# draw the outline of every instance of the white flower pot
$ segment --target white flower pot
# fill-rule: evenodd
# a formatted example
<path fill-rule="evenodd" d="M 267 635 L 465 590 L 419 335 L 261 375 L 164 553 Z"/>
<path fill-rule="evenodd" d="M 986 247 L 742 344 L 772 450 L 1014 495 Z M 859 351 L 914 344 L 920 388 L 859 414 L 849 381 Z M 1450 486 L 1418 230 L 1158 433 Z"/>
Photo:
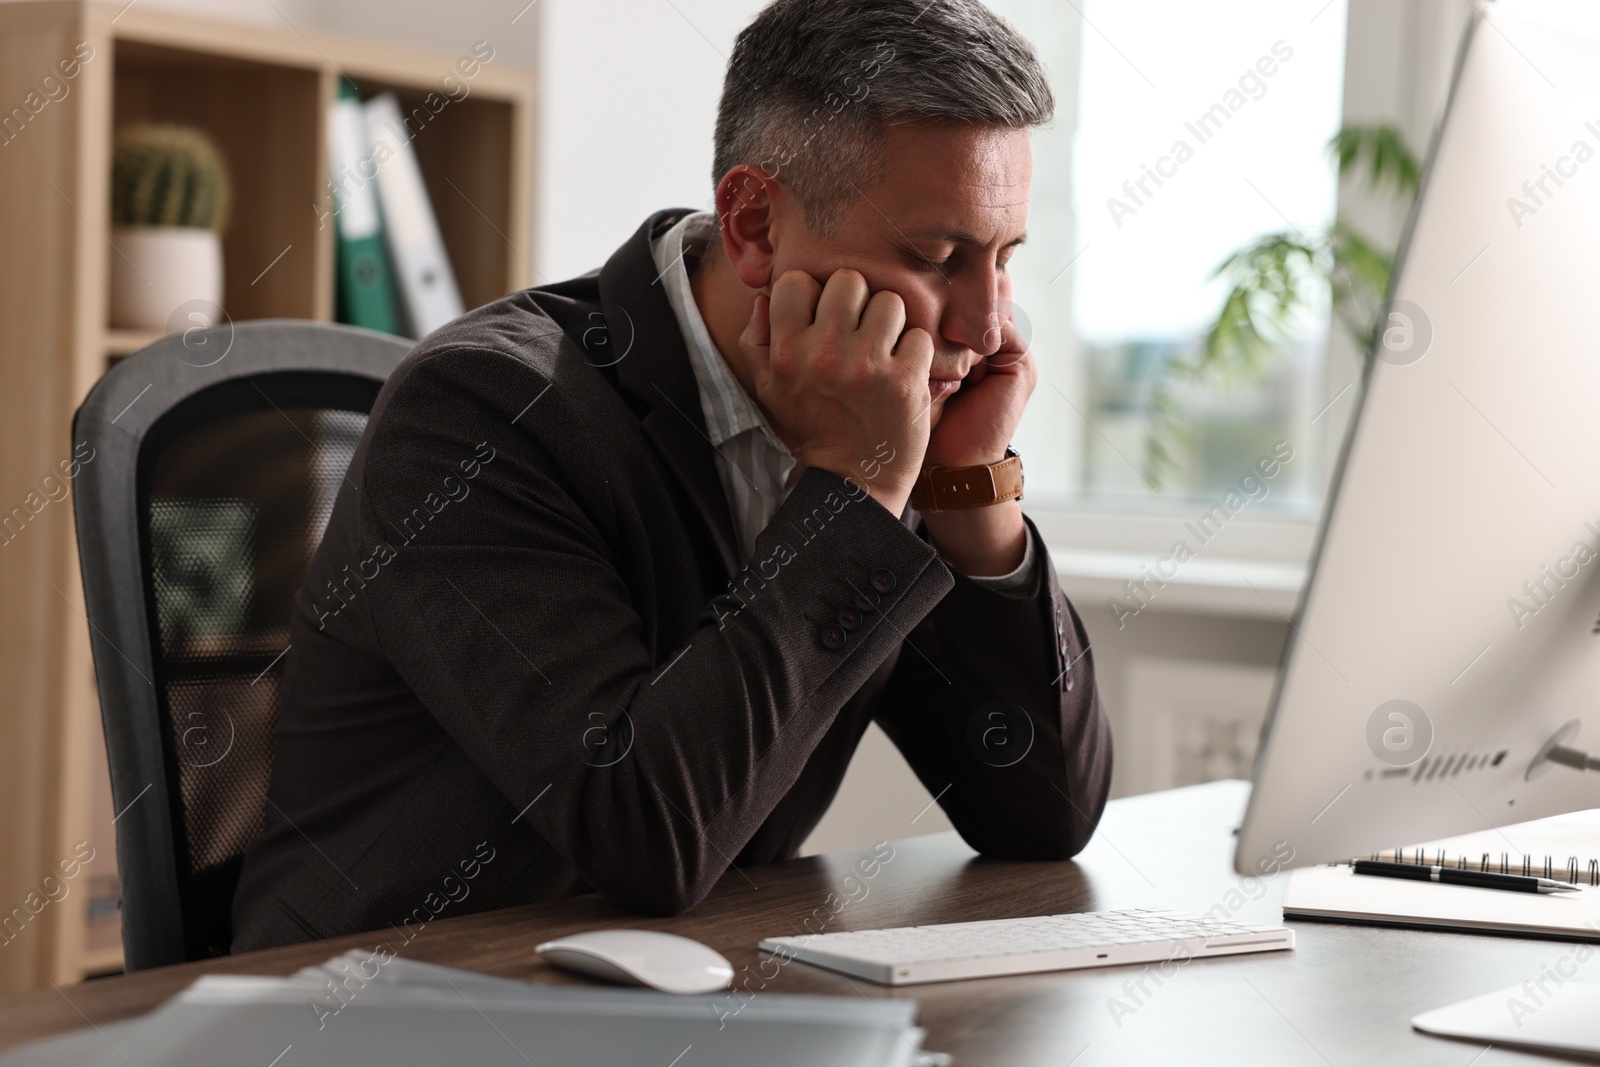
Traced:
<path fill-rule="evenodd" d="M 187 312 L 198 311 L 209 326 L 220 311 L 223 297 L 223 260 L 220 238 L 213 230 L 189 227 L 115 226 L 110 237 L 115 248 L 111 254 L 110 323 L 113 327 L 148 329 L 184 328 L 198 324 Z M 200 300 L 205 305 L 188 309 L 179 328 L 170 322 L 180 307 Z"/>

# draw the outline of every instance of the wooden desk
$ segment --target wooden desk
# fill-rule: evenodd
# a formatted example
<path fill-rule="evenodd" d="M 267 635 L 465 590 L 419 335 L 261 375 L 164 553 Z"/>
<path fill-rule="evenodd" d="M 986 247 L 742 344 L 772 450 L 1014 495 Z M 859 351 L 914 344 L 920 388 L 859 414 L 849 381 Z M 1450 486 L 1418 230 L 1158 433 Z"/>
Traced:
<path fill-rule="evenodd" d="M 1482 1048 L 1414 1033 L 1407 1020 L 1415 1013 L 1530 979 L 1573 953 L 1577 946 L 1559 942 L 1298 922 L 1296 951 L 1191 961 L 1156 984 L 1154 968 L 1130 967 L 945 983 L 890 990 L 791 961 L 765 987 L 772 992 L 904 997 L 918 1000 L 928 1049 L 952 1053 L 959 1067 L 1050 1064 L 1054 1067 L 1173 1063 L 1394 1064 L 1489 1067 L 1512 1062 L 1549 1062 L 1533 1056 Z M 1219 903 L 1247 921 L 1278 922 L 1285 875 L 1252 883 L 1230 873 L 1232 838 L 1249 787 L 1243 782 L 1225 782 L 1114 801 L 1088 850 L 1070 864 L 1017 864 L 980 859 L 951 832 L 895 841 L 893 856 L 872 878 L 846 885 L 865 849 L 729 873 L 693 914 L 671 919 L 641 919 L 591 896 L 430 923 L 400 954 L 406 957 L 541 982 L 580 982 L 542 964 L 531 952 L 536 943 L 557 935 L 604 926 L 637 926 L 676 932 L 704 941 L 756 975 L 759 937 L 797 932 L 809 915 L 828 916 L 827 931 L 1141 906 L 1206 911 Z M 347 949 L 399 942 L 392 930 L 123 976 L 0 999 L 0 1046 L 145 1012 L 204 972 L 284 974 Z M 1577 980 L 1600 981 L 1600 968 L 1592 960 L 1578 968 Z M 856 898 L 830 916 L 827 894 Z"/>

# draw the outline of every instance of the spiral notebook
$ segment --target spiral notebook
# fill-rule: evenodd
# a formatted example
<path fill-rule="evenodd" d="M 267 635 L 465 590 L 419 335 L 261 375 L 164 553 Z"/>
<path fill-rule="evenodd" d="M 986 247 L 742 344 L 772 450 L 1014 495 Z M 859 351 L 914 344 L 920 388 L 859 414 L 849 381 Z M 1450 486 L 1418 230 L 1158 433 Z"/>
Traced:
<path fill-rule="evenodd" d="M 1600 808 L 1375 854 L 1370 858 L 1548 877 L 1580 886 L 1580 892 L 1543 895 L 1354 874 L 1348 863 L 1297 869 L 1291 875 L 1282 906 L 1285 918 L 1446 929 L 1460 931 L 1600 942 Z"/>

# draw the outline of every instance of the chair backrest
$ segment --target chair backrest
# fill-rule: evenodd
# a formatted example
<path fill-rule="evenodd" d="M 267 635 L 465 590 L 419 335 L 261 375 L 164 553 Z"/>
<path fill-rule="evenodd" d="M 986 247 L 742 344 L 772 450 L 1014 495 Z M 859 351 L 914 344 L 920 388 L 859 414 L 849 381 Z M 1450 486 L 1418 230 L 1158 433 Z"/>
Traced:
<path fill-rule="evenodd" d="M 126 969 L 130 970 L 225 954 L 231 941 L 231 903 L 244 850 L 261 827 L 272 758 L 271 744 L 292 606 L 380 387 L 411 346 L 409 341 L 354 328 L 307 322 L 269 320 L 231 324 L 171 336 L 120 361 L 95 385 L 74 418 L 73 444 L 83 462 L 75 492 L 77 537 L 115 808 Z"/>

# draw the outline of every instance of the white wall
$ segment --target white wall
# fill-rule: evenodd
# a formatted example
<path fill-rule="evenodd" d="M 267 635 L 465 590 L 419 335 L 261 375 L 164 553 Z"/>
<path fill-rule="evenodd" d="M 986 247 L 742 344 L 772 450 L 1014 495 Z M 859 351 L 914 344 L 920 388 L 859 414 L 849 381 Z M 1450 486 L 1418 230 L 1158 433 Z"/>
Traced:
<path fill-rule="evenodd" d="M 540 114 L 542 155 L 537 263 L 555 277 L 567 277 L 598 265 L 654 210 L 672 206 L 709 207 L 711 202 L 712 133 L 726 61 L 736 34 L 764 4 L 759 0 L 540 0 L 545 18 L 540 70 L 544 96 Z"/>

